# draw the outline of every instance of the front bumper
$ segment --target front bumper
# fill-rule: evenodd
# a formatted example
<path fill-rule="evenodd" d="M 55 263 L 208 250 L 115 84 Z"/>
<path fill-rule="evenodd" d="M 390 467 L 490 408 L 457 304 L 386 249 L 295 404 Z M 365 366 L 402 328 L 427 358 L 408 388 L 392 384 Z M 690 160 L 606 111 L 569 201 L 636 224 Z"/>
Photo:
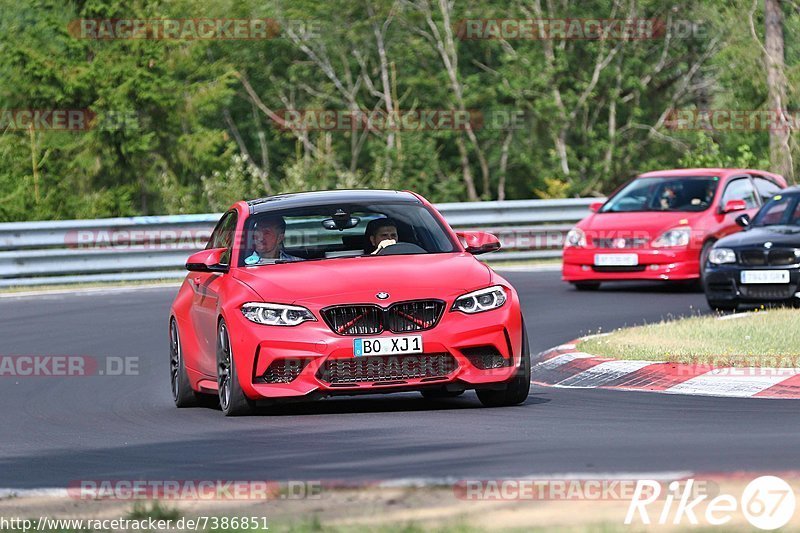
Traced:
<path fill-rule="evenodd" d="M 645 248 L 613 250 L 592 248 L 571 248 L 564 248 L 563 258 L 562 279 L 567 282 L 645 280 L 676 281 L 698 279 L 700 275 L 699 257 L 701 251 L 690 248 L 676 249 L 659 249 Z M 634 267 L 595 267 L 595 254 L 617 254 L 638 254 L 638 264 Z"/>
<path fill-rule="evenodd" d="M 728 265 L 709 265 L 706 269 L 704 281 L 707 296 L 709 300 L 724 302 L 764 303 L 786 301 L 795 298 L 800 290 L 800 267 L 746 267 L 741 265 L 732 264 Z M 790 282 L 786 284 L 741 284 L 741 272 L 745 270 L 790 270 Z"/>
<path fill-rule="evenodd" d="M 323 321 L 307 322 L 295 327 L 264 326 L 250 322 L 237 311 L 227 317 L 233 354 L 243 391 L 252 399 L 269 399 L 315 397 L 418 390 L 437 387 L 453 390 L 495 387 L 513 378 L 520 363 L 522 347 L 522 324 L 519 304 L 515 293 L 502 308 L 474 315 L 446 310 L 438 324 L 432 330 L 399 334 L 388 333 L 360 338 L 389 338 L 398 336 L 421 335 L 425 358 L 420 362 L 413 361 L 420 355 L 382 356 L 396 358 L 387 364 L 370 357 L 354 357 L 353 340 L 359 336 L 343 336 L 333 333 Z M 364 368 L 372 369 L 364 379 L 351 380 L 346 377 Z M 485 360 L 505 365 L 497 368 L 480 368 Z M 489 359 L 475 357 L 485 350 L 493 353 Z"/>

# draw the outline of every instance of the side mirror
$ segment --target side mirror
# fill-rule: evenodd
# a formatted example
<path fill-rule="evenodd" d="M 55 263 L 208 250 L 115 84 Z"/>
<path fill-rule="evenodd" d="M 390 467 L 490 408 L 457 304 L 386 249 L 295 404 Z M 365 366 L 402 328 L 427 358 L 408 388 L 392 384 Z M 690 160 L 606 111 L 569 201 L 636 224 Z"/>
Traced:
<path fill-rule="evenodd" d="M 746 214 L 739 215 L 735 220 L 736 224 L 737 224 L 743 228 L 747 228 L 750 227 L 751 221 L 750 215 L 745 213 Z"/>
<path fill-rule="evenodd" d="M 459 239 L 467 252 L 474 255 L 482 254 L 499 250 L 501 245 L 497 237 L 487 232 L 473 231 L 456 232 Z"/>
<path fill-rule="evenodd" d="M 589 206 L 589 210 L 594 213 L 596 213 L 601 209 L 604 204 L 604 202 L 592 202 Z"/>
<path fill-rule="evenodd" d="M 725 204 L 721 212 L 725 214 L 738 211 L 742 211 L 747 209 L 747 203 L 743 200 L 728 200 Z"/>
<path fill-rule="evenodd" d="M 216 248 L 199 251 L 189 257 L 186 262 L 185 266 L 187 270 L 197 272 L 228 272 L 229 268 L 228 264 L 221 264 L 222 256 L 228 252 L 227 248 Z"/>

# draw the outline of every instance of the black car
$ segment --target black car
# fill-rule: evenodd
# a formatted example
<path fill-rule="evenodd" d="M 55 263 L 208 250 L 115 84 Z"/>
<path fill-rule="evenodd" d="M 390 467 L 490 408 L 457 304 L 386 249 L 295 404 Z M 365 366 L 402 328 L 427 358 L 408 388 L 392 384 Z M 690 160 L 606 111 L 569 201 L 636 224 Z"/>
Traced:
<path fill-rule="evenodd" d="M 770 303 L 774 302 L 800 304 L 800 210 L 800 187 L 792 187 L 775 196 L 761 208 L 751 222 L 748 215 L 742 215 L 736 220 L 746 230 L 719 240 L 710 251 L 704 275 L 704 286 L 708 303 L 713 309 L 721 311 L 734 311 L 740 303 Z"/>

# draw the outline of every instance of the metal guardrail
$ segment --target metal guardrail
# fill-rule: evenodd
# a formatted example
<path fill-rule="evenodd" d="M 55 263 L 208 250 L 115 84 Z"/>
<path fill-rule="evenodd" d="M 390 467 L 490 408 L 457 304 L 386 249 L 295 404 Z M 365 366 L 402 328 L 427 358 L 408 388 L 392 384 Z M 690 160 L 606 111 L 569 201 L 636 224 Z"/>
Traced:
<path fill-rule="evenodd" d="M 65 283 L 177 279 L 185 276 L 184 263 L 189 254 L 202 248 L 221 214 L 210 214 L 136 217 L 83 220 L 0 223 L 0 287 L 45 285 Z M 480 257 L 488 262 L 553 258 L 560 257 L 564 235 L 573 224 L 588 214 L 588 207 L 596 198 L 579 199 L 494 201 L 473 203 L 445 203 L 436 205 L 452 227 L 458 229 L 478 229 L 496 234 L 503 245 L 502 251 Z"/>

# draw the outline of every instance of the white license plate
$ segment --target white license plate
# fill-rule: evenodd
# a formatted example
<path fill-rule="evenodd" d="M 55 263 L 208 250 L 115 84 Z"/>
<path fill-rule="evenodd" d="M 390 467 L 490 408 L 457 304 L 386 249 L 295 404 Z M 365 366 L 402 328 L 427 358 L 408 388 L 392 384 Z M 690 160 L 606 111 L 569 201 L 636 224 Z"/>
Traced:
<path fill-rule="evenodd" d="M 401 337 L 375 337 L 377 338 L 354 339 L 354 345 L 353 352 L 355 357 L 377 355 L 410 354 L 422 353 L 423 349 L 422 336 L 403 336 Z"/>
<path fill-rule="evenodd" d="M 788 284 L 790 281 L 790 271 L 786 270 L 760 270 L 756 271 L 741 271 L 741 283 L 746 284 Z"/>
<path fill-rule="evenodd" d="M 638 258 L 638 254 L 595 254 L 594 259 L 594 266 L 637 266 L 639 262 Z"/>

